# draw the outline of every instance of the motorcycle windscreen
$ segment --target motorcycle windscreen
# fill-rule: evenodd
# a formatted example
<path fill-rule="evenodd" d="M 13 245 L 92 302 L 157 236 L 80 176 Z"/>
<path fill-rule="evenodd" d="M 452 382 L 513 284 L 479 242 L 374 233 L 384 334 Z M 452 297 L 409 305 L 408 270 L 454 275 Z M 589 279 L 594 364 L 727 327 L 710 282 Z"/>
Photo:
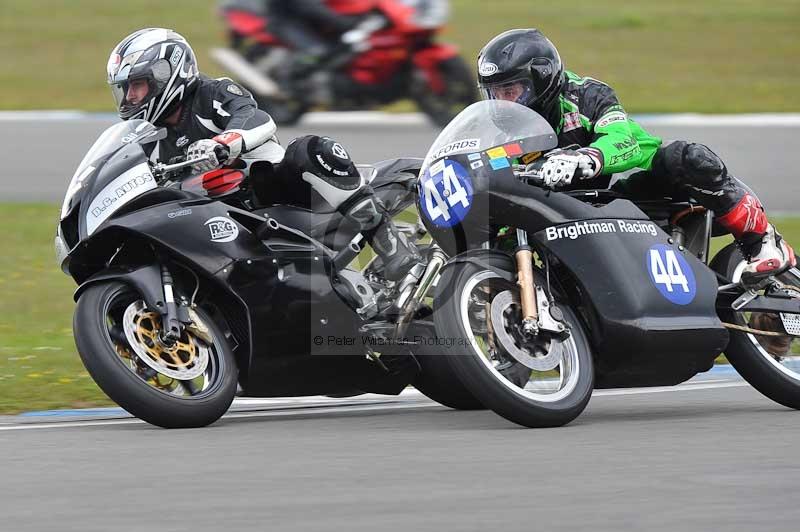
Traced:
<path fill-rule="evenodd" d="M 99 167 L 99 162 L 124 146 L 132 143 L 143 144 L 155 142 L 166 137 L 166 130 L 162 128 L 157 128 L 149 122 L 142 120 L 129 120 L 112 125 L 101 134 L 85 155 L 76 170 L 67 188 L 62 206 L 61 219 L 65 219 L 80 200 L 80 192 Z"/>
<path fill-rule="evenodd" d="M 422 220 L 432 234 L 445 236 L 450 231 L 454 239 L 461 240 L 457 236 L 467 218 L 471 218 L 470 226 L 488 231 L 490 223 L 485 207 L 485 195 L 501 181 L 514 179 L 513 167 L 534 161 L 545 152 L 557 146 L 557 137 L 547 121 L 531 109 L 515 103 L 499 100 L 479 101 L 465 109 L 445 128 L 434 142 L 424 160 L 418 182 L 418 201 Z M 475 236 L 465 239 L 471 241 L 482 236 Z"/>

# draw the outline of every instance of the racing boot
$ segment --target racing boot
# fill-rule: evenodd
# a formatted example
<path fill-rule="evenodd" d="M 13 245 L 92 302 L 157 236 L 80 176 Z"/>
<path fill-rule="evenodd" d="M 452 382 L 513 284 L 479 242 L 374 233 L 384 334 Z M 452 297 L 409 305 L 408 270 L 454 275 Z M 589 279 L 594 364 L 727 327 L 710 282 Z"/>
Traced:
<path fill-rule="evenodd" d="M 396 281 L 403 279 L 413 266 L 422 260 L 416 245 L 407 239 L 406 235 L 400 232 L 388 216 L 384 215 L 380 224 L 374 229 L 364 235 L 377 255 L 381 258 L 384 265 L 384 275 L 387 280 Z"/>
<path fill-rule="evenodd" d="M 758 280 L 770 276 L 779 274 L 796 265 L 796 258 L 793 250 L 785 241 L 772 224 L 768 224 L 766 232 L 758 238 L 739 240 L 744 256 L 749 260 L 742 274 L 742 280 Z"/>
<path fill-rule="evenodd" d="M 792 249 L 768 221 L 762 205 L 754 195 L 746 193 L 733 209 L 716 220 L 733 234 L 747 262 L 742 274 L 741 281 L 743 285 L 753 285 L 766 278 L 779 274 L 796 265 L 795 255 Z"/>

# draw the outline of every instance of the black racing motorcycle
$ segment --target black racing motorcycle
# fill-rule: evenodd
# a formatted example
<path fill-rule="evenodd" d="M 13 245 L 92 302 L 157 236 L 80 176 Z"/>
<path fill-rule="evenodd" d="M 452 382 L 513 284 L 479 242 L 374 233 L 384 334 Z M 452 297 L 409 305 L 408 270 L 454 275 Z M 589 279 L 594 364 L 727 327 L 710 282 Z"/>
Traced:
<path fill-rule="evenodd" d="M 418 209 L 434 241 L 451 257 L 442 270 L 433 302 L 434 320 L 444 359 L 469 391 L 487 407 L 513 422 L 530 427 L 560 426 L 580 415 L 596 388 L 675 385 L 711 368 L 722 351 L 741 375 L 764 395 L 790 408 L 800 409 L 800 359 L 791 342 L 800 334 L 800 272 L 796 267 L 758 283 L 744 286 L 740 280 L 745 261 L 734 243 L 709 258 L 710 238 L 719 234 L 711 213 L 685 197 L 631 199 L 612 190 L 547 190 L 540 175 L 542 154 L 558 146 L 556 135 L 545 119 L 522 105 L 500 101 L 484 101 L 469 106 L 444 129 L 427 154 L 418 185 Z"/>
<path fill-rule="evenodd" d="M 78 283 L 73 331 L 79 354 L 91 377 L 110 398 L 138 418 L 163 427 L 195 427 L 210 424 L 224 414 L 237 394 L 249 396 L 352 395 L 366 392 L 398 394 L 411 382 L 434 399 L 454 408 L 480 408 L 480 403 L 433 357 L 425 357 L 434 336 L 423 300 L 445 258 L 439 250 L 429 248 L 426 263 L 416 265 L 403 281 L 386 282 L 379 259 L 371 262 L 362 272 L 348 266 L 360 252 L 358 227 L 349 225 L 337 212 L 321 213 L 284 205 L 256 209 L 248 202 L 247 183 L 242 172 L 228 168 L 200 176 L 184 176 L 180 173 L 200 159 L 154 164 L 149 161 L 145 147 L 165 137 L 165 131 L 139 119 L 115 124 L 101 135 L 79 166 L 66 192 L 55 242 L 60 267 Z M 377 194 L 395 215 L 413 204 L 419 159 L 397 159 L 362 168 Z M 228 194 L 210 197 L 208 190 L 228 190 Z"/>

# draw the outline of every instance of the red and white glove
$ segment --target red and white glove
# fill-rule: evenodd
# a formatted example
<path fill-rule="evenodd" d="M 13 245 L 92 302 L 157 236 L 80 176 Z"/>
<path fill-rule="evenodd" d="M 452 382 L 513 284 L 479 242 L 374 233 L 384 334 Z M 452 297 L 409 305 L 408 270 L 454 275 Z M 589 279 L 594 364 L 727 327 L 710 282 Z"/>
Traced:
<path fill-rule="evenodd" d="M 565 149 L 554 150 L 545 155 L 546 160 L 539 171 L 543 178 L 546 186 L 553 188 L 570 184 L 574 178 L 587 179 L 598 176 L 602 169 L 602 154 L 594 148 L 581 148 L 577 150 Z"/>
<path fill-rule="evenodd" d="M 188 147 L 187 154 L 187 158 L 192 159 L 201 158 L 205 158 L 204 161 L 196 163 L 191 167 L 197 172 L 206 172 L 214 169 L 228 161 L 232 160 L 239 156 L 242 150 L 243 144 L 241 134 L 234 132 L 224 132 L 210 139 L 202 139 L 193 143 Z"/>

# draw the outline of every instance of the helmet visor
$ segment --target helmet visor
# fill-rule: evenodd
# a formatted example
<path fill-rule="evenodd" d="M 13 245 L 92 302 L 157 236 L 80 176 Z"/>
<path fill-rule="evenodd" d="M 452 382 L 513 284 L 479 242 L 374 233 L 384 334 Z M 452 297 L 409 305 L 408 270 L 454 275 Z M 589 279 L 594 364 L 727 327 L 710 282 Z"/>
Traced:
<path fill-rule="evenodd" d="M 526 105 L 533 99 L 533 84 L 529 77 L 493 83 L 483 83 L 479 86 L 483 100 L 504 100 Z"/>
<path fill-rule="evenodd" d="M 148 120 L 152 111 L 151 107 L 155 104 L 154 100 L 163 92 L 169 81 L 170 75 L 170 67 L 166 61 L 161 60 L 152 65 L 144 74 L 129 78 L 125 74 L 116 76 L 115 81 L 109 82 L 119 115 L 123 119 L 140 118 Z"/>

